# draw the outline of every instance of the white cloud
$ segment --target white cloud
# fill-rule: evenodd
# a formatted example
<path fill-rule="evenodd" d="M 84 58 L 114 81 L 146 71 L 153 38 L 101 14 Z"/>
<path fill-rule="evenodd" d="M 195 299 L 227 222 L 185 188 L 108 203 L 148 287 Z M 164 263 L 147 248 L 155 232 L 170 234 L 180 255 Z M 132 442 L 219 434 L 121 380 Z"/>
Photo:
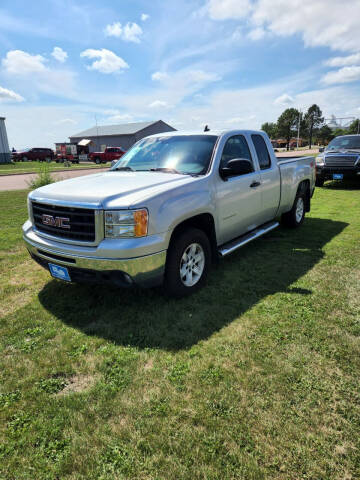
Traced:
<path fill-rule="evenodd" d="M 210 17 L 215 20 L 236 19 L 242 18 L 246 17 L 249 12 L 251 8 L 251 4 L 249 0 L 209 0 L 207 7 Z"/>
<path fill-rule="evenodd" d="M 64 70 L 52 69 L 45 65 L 46 59 L 41 55 L 34 55 L 24 51 L 18 50 L 7 51 L 6 57 L 2 59 L 2 63 L 4 74 L 10 77 L 13 85 L 28 92 L 27 98 L 35 93 L 39 92 L 45 92 L 53 95 L 60 96 L 70 97 L 74 94 L 75 80 L 75 73 L 70 70 Z"/>
<path fill-rule="evenodd" d="M 109 24 L 105 27 L 104 32 L 106 36 L 111 36 L 116 37 L 128 42 L 140 43 L 140 37 L 143 32 L 141 27 L 137 24 L 133 22 L 129 22 L 123 27 L 120 22 L 114 22 L 113 24 Z"/>
<path fill-rule="evenodd" d="M 167 102 L 160 100 L 156 100 L 154 101 L 147 106 L 150 108 L 164 108 L 168 107 L 168 106 Z"/>
<path fill-rule="evenodd" d="M 294 98 L 289 95 L 285 93 L 275 99 L 273 103 L 274 103 L 274 105 L 286 106 L 291 104 L 294 103 Z"/>
<path fill-rule="evenodd" d="M 65 51 L 60 47 L 54 47 L 54 48 L 51 54 L 56 60 L 62 63 L 64 63 L 66 60 L 68 56 L 67 52 Z"/>
<path fill-rule="evenodd" d="M 255 41 L 262 39 L 265 35 L 266 34 L 265 30 L 261 27 L 257 27 L 257 28 L 250 30 L 250 31 L 247 36 L 252 40 Z"/>
<path fill-rule="evenodd" d="M 97 70 L 102 73 L 109 74 L 121 71 L 121 70 L 129 68 L 129 66 L 122 58 L 118 56 L 113 52 L 107 49 L 88 49 L 80 53 L 80 57 L 85 57 L 91 59 L 99 59 L 94 61 L 91 65 L 86 67 L 90 70 Z"/>
<path fill-rule="evenodd" d="M 344 67 L 336 71 L 329 72 L 323 76 L 321 80 L 325 84 L 347 83 L 356 81 L 360 80 L 360 66 L 350 66 L 348 67 Z"/>
<path fill-rule="evenodd" d="M 26 75 L 30 73 L 35 73 L 47 71 L 44 64 L 46 60 L 43 56 L 39 55 L 33 55 L 28 53 L 21 50 L 13 50 L 7 52 L 6 57 L 2 60 L 2 64 L 6 72 L 11 74 L 20 75 Z"/>
<path fill-rule="evenodd" d="M 214 20 L 233 20 L 246 18 L 250 25 L 269 31 L 276 35 L 285 37 L 297 34 L 301 35 L 306 46 L 326 46 L 336 50 L 358 52 L 360 41 L 360 30 L 358 26 L 358 20 L 360 16 L 360 0 L 348 0 L 344 3 L 340 0 L 255 0 L 251 2 L 247 0 L 209 0 L 206 6 L 209 16 Z M 256 33 L 249 33 L 250 37 L 260 35 L 260 30 Z"/>
<path fill-rule="evenodd" d="M 142 13 L 141 16 L 141 21 L 145 22 L 145 21 L 149 19 L 149 15 L 145 13 Z"/>
<path fill-rule="evenodd" d="M 138 24 L 129 22 L 131 23 L 126 24 L 124 28 L 123 39 L 126 41 L 131 42 L 140 43 L 140 38 L 139 38 L 142 34 L 143 32 L 141 28 Z"/>
<path fill-rule="evenodd" d="M 64 118 L 62 119 L 61 119 L 56 122 L 55 123 L 59 125 L 67 124 L 71 125 L 75 125 L 79 123 L 75 120 L 71 118 Z"/>
<path fill-rule="evenodd" d="M 356 0 L 347 0 L 345 5 L 343 1 L 337 0 L 259 0 L 254 6 L 252 21 L 258 26 L 262 26 L 277 35 L 286 36 L 297 34 L 301 34 L 306 46 L 325 46 L 344 51 L 359 50 L 360 38 L 360 30 L 358 26 L 358 19 L 360 15 L 360 2 Z"/>
<path fill-rule="evenodd" d="M 105 27 L 104 32 L 106 36 L 111 36 L 118 37 L 120 38 L 122 36 L 123 30 L 122 26 L 120 22 L 114 22 L 113 24 L 109 24 Z"/>
<path fill-rule="evenodd" d="M 160 81 L 165 80 L 169 78 L 169 75 L 167 73 L 158 71 L 154 73 L 153 73 L 151 77 L 153 81 Z"/>
<path fill-rule="evenodd" d="M 15 102 L 20 102 L 24 101 L 24 98 L 20 95 L 11 90 L 1 87 L 0 88 L 0 102 L 6 101 Z"/>
<path fill-rule="evenodd" d="M 325 65 L 332 67 L 337 67 L 348 66 L 359 65 L 360 63 L 360 52 L 355 54 L 344 57 L 335 57 L 328 59 L 325 63 Z"/>
<path fill-rule="evenodd" d="M 133 116 L 129 114 L 115 114 L 108 117 L 108 119 L 109 121 L 117 123 L 127 123 L 133 121 Z"/>
<path fill-rule="evenodd" d="M 188 72 L 188 74 L 189 80 L 195 83 L 199 83 L 203 84 L 213 82 L 220 80 L 221 80 L 221 76 L 215 73 L 206 72 L 202 70 L 192 70 Z"/>

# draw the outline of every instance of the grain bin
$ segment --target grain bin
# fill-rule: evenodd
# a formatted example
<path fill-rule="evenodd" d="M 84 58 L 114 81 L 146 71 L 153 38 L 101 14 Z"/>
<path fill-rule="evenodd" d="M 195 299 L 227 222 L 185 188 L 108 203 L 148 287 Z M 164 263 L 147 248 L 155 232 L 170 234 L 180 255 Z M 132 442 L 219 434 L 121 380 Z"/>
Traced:
<path fill-rule="evenodd" d="M 10 163 L 11 161 L 11 156 L 9 148 L 8 140 L 7 135 L 5 124 L 5 117 L 0 117 L 0 163 Z"/>

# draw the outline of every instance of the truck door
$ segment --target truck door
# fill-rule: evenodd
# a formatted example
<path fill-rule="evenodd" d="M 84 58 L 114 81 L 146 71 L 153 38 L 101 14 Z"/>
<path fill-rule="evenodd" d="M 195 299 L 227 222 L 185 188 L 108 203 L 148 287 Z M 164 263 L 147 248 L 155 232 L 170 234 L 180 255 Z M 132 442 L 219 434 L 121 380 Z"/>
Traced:
<path fill-rule="evenodd" d="M 253 172 L 242 175 L 230 177 L 225 180 L 219 176 L 217 182 L 217 201 L 219 230 L 220 234 L 218 240 L 220 243 L 224 243 L 257 227 L 261 222 L 261 192 L 259 188 L 260 184 L 260 174 L 256 171 L 256 167 L 252 158 L 246 138 L 242 135 L 236 135 L 227 139 L 221 156 L 219 168 L 226 165 L 229 160 L 236 158 L 241 158 L 250 160 L 253 165 Z"/>
<path fill-rule="evenodd" d="M 275 218 L 278 210 L 280 199 L 280 174 L 276 159 L 272 159 L 265 141 L 262 135 L 258 134 L 252 134 L 251 138 L 253 142 L 257 157 L 260 169 L 262 206 L 262 224 Z"/>

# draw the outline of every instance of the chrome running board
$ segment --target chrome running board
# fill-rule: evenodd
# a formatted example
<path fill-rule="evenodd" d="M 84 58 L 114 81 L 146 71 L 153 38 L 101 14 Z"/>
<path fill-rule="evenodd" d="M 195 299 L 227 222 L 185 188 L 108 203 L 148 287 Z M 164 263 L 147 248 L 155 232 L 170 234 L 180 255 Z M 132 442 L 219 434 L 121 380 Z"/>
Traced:
<path fill-rule="evenodd" d="M 229 254 L 248 243 L 278 227 L 280 222 L 269 222 L 256 229 L 221 246 L 219 250 L 219 254 L 223 257 Z"/>

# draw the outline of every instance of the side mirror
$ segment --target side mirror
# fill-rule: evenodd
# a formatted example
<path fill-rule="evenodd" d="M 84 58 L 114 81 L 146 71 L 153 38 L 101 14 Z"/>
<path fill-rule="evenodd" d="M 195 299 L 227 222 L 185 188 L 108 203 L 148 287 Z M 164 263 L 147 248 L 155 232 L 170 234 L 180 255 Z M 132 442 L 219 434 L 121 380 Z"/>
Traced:
<path fill-rule="evenodd" d="M 243 175 L 251 173 L 254 171 L 252 163 L 250 160 L 242 158 L 235 158 L 230 160 L 229 160 L 225 166 L 220 168 L 219 172 L 221 177 L 225 179 L 229 177 L 234 176 Z"/>
<path fill-rule="evenodd" d="M 324 151 L 324 147 L 320 147 L 319 149 L 319 153 L 325 152 Z"/>

